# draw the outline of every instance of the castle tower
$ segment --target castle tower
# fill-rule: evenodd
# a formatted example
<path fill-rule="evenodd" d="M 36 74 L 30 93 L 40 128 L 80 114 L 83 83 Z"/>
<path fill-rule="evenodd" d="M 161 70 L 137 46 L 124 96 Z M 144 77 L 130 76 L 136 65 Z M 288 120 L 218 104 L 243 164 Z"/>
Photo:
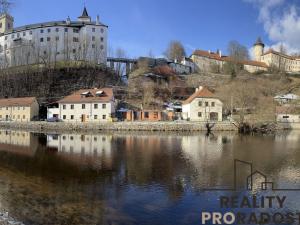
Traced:
<path fill-rule="evenodd" d="M 260 37 L 259 37 L 254 45 L 254 60 L 257 61 L 261 61 L 261 56 L 262 56 L 264 52 L 264 48 L 265 46 Z"/>
<path fill-rule="evenodd" d="M 91 18 L 88 14 L 86 7 L 85 6 L 82 14 L 79 18 L 78 16 L 78 21 L 90 23 L 88 22 L 91 22 Z"/>
<path fill-rule="evenodd" d="M 8 14 L 7 13 L 0 15 L 0 33 L 4 33 L 9 32 L 13 30 L 14 18 Z"/>

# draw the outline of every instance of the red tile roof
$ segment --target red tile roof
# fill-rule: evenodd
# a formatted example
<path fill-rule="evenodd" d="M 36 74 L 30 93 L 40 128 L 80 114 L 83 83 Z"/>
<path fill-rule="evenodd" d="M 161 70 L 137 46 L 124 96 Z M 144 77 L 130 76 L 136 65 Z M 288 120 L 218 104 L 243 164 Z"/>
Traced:
<path fill-rule="evenodd" d="M 22 98 L 10 98 L 0 99 L 0 107 L 4 107 L 17 106 L 31 106 L 36 100 L 36 98 L 34 97 L 26 97 Z"/>
<path fill-rule="evenodd" d="M 214 96 L 214 94 L 205 87 L 203 87 L 203 88 L 197 91 L 193 94 L 186 100 L 181 104 L 185 105 L 191 103 L 194 99 L 199 98 L 213 98 Z"/>
<path fill-rule="evenodd" d="M 100 89 L 83 89 L 79 90 L 72 94 L 58 101 L 58 103 L 85 103 L 104 102 L 109 102 L 114 100 L 113 89 L 111 88 L 104 88 Z M 100 95 L 97 95 L 97 92 L 101 92 L 102 91 L 104 92 Z M 85 96 L 84 93 L 89 93 L 89 94 Z"/>
<path fill-rule="evenodd" d="M 200 50 L 195 50 L 193 54 L 194 55 L 202 57 L 204 57 L 220 61 L 225 61 L 230 62 L 234 61 L 228 56 L 220 56 L 219 54 L 212 52 Z M 247 61 L 243 61 L 237 62 L 244 65 L 248 65 L 260 67 L 268 68 L 267 64 L 263 62 L 256 61 L 250 60 L 245 60 Z"/>

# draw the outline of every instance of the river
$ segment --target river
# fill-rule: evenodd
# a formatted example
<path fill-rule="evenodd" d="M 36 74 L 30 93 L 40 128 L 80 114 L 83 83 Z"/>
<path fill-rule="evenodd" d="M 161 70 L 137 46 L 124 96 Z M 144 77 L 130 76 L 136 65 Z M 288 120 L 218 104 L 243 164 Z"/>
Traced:
<path fill-rule="evenodd" d="M 204 133 L 124 133 L 120 132 L 97 134 L 46 134 L 1 130 L 0 135 L 0 210 L 8 212 L 11 217 L 26 224 L 89 224 L 147 225 L 162 224 L 201 224 L 201 212 L 232 210 L 220 208 L 220 196 L 229 195 L 244 196 L 254 194 L 262 197 L 263 190 L 248 190 L 250 173 L 257 171 L 267 177 L 267 182 L 273 182 L 273 189 L 300 189 L 300 132 L 295 131 L 278 133 L 274 135 L 241 136 L 235 133 L 216 133 L 208 136 Z M 287 199 L 282 210 L 298 211 L 300 207 L 299 190 L 286 191 L 268 192 L 274 195 L 286 195 Z M 252 211 L 258 212 L 263 209 L 243 209 L 246 213 Z M 276 208 L 267 209 L 268 212 L 280 209 Z M 233 188 L 237 190 L 224 190 Z"/>

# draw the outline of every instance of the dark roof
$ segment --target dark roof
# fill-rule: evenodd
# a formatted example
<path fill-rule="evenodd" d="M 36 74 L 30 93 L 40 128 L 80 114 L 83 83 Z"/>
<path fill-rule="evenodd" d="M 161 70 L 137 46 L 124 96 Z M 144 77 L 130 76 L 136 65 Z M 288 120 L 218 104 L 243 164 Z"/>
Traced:
<path fill-rule="evenodd" d="M 50 22 L 39 23 L 22 26 L 15 28 L 11 31 L 3 34 L 1 35 L 6 35 L 12 33 L 19 32 L 31 29 L 43 28 L 55 26 L 73 27 L 80 28 L 86 25 L 101 26 L 103 26 L 108 27 L 108 26 L 101 23 L 97 24 L 96 22 L 89 22 L 75 21 L 71 21 L 68 25 L 66 21 L 52 21 Z"/>
<path fill-rule="evenodd" d="M 264 48 L 265 44 L 261 41 L 263 40 L 259 37 L 258 36 L 256 43 L 253 45 L 262 45 Z"/>
<path fill-rule="evenodd" d="M 81 17 L 89 17 L 86 7 L 85 6 Z"/>

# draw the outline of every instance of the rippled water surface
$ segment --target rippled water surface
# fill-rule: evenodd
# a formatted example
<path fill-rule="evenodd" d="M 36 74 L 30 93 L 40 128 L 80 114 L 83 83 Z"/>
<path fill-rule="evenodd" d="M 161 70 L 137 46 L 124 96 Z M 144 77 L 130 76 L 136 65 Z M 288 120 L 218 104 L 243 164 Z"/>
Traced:
<path fill-rule="evenodd" d="M 268 136 L 240 136 L 233 133 L 218 133 L 208 137 L 203 133 L 189 134 L 135 133 L 88 134 L 40 134 L 17 131 L 0 131 L 0 209 L 8 212 L 12 217 L 27 224 L 147 224 L 201 224 L 201 212 L 219 210 L 218 196 L 226 193 L 222 191 L 203 191 L 209 188 L 231 188 L 235 183 L 240 190 L 247 187 L 246 180 L 249 173 L 247 165 L 239 164 L 238 177 L 234 182 L 234 158 L 252 163 L 253 171 L 258 170 L 267 176 L 268 181 L 274 182 L 274 188 L 300 188 L 300 132 L 291 132 Z M 286 194 L 289 201 L 285 209 L 300 209 L 299 192 L 291 192 Z M 238 195 L 245 193 L 239 190 Z"/>

